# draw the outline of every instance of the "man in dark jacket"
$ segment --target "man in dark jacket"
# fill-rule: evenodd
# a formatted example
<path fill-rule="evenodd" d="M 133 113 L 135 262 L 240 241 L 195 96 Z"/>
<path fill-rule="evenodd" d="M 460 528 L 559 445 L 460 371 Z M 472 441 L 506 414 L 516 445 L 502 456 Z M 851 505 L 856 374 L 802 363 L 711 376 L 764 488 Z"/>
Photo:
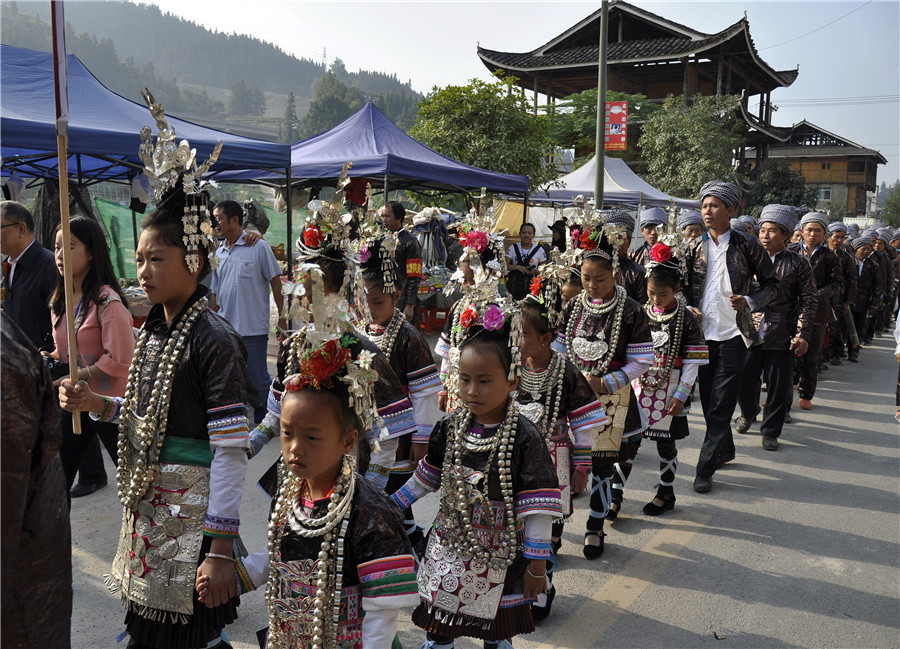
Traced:
<path fill-rule="evenodd" d="M 0 219 L 2 226 L 0 237 L 0 252 L 8 257 L 3 263 L 3 289 L 2 306 L 6 312 L 38 349 L 49 351 L 53 349 L 51 316 L 49 308 L 49 300 L 58 283 L 58 274 L 54 254 L 42 246 L 35 238 L 33 217 L 29 210 L 23 205 L 14 201 L 3 201 L 0 205 Z"/>
<path fill-rule="evenodd" d="M 737 433 L 746 433 L 760 409 L 760 373 L 764 377 L 767 387 L 767 395 L 761 428 L 763 449 L 777 451 L 778 442 L 792 398 L 792 378 L 795 352 L 799 357 L 806 353 L 813 326 L 817 302 L 810 263 L 803 257 L 785 248 L 796 222 L 795 208 L 782 205 L 768 205 L 762 211 L 759 222 L 760 228 L 759 239 L 772 262 L 779 282 L 779 289 L 776 297 L 765 306 L 761 313 L 754 314 L 754 321 L 759 331 L 761 342 L 749 348 L 738 401 L 742 415 L 734 422 Z"/>
<path fill-rule="evenodd" d="M 0 346 L 2 350 L 2 434 L 0 440 L 2 495 L 2 565 L 0 571 L 2 589 L 3 647 L 41 647 L 67 649 L 70 645 L 72 602 L 71 539 L 65 478 L 58 452 L 62 440 L 58 417 L 59 408 L 49 374 L 38 351 L 7 314 L 0 315 Z"/>
<path fill-rule="evenodd" d="M 834 294 L 831 303 L 837 317 L 836 321 L 829 326 L 829 349 L 823 358 L 829 358 L 832 365 L 840 365 L 845 354 L 845 345 L 850 346 L 850 332 L 848 332 L 844 314 L 849 314 L 856 292 L 858 273 L 858 264 L 855 256 L 844 247 L 847 229 L 843 222 L 831 222 L 828 227 L 828 246 L 836 255 L 840 264 L 842 279 L 842 290 L 840 295 Z"/>
<path fill-rule="evenodd" d="M 894 261 L 896 254 L 890 243 L 891 233 L 889 228 L 880 228 L 875 233 L 875 239 L 873 243 L 874 255 L 877 259 L 882 273 L 882 282 L 884 289 L 884 296 L 881 304 L 877 310 L 872 327 L 876 336 L 881 337 L 882 333 L 890 333 L 890 319 L 893 307 L 895 285 L 894 287 Z"/>
<path fill-rule="evenodd" d="M 418 288 L 423 278 L 423 266 L 421 246 L 416 238 L 404 226 L 406 211 L 402 204 L 395 201 L 391 201 L 381 208 L 381 216 L 386 229 L 397 233 L 398 241 L 396 252 L 397 271 L 400 279 L 401 295 L 397 308 L 403 312 L 407 320 L 412 321 L 417 301 Z"/>
<path fill-rule="evenodd" d="M 803 240 L 798 244 L 792 244 L 789 249 L 807 258 L 811 266 L 818 302 L 814 323 L 807 353 L 797 359 L 796 367 L 798 378 L 799 406 L 806 411 L 812 409 L 811 401 L 815 394 L 820 360 L 824 344 L 826 328 L 835 318 L 831 303 L 832 297 L 842 294 L 842 275 L 839 261 L 834 252 L 825 245 L 826 230 L 829 222 L 826 214 L 818 212 L 808 212 L 800 221 Z"/>
<path fill-rule="evenodd" d="M 742 199 L 742 191 L 731 182 L 713 181 L 703 186 L 700 192 L 701 210 L 708 232 L 688 243 L 687 276 L 684 293 L 690 307 L 700 321 L 709 349 L 709 364 L 700 368 L 699 387 L 706 425 L 706 432 L 697 466 L 694 490 L 702 494 L 712 489 L 712 477 L 716 470 L 736 457 L 730 423 L 736 405 L 740 381 L 748 346 L 759 339 L 751 320 L 751 311 L 762 309 L 777 294 L 778 284 L 772 263 L 757 238 L 730 229 L 730 221 Z M 755 278 L 759 289 L 751 292 L 751 281 Z"/>
<path fill-rule="evenodd" d="M 876 305 L 880 302 L 883 292 L 882 277 L 877 262 L 872 258 L 873 246 L 871 241 L 868 237 L 861 235 L 853 240 L 851 244 L 855 251 L 859 262 L 859 271 L 857 289 L 852 309 L 855 324 L 860 336 L 871 328 L 870 323 L 875 311 Z M 858 350 L 850 350 L 849 357 L 850 362 L 858 362 Z"/>
<path fill-rule="evenodd" d="M 659 230 L 665 226 L 668 221 L 668 218 L 665 211 L 659 207 L 644 207 L 639 214 L 641 231 L 644 238 L 644 242 L 641 246 L 630 253 L 629 256 L 635 263 L 641 266 L 645 266 L 650 259 L 650 250 L 657 241 L 660 233 Z M 629 231 L 629 240 L 631 235 L 633 229 Z"/>

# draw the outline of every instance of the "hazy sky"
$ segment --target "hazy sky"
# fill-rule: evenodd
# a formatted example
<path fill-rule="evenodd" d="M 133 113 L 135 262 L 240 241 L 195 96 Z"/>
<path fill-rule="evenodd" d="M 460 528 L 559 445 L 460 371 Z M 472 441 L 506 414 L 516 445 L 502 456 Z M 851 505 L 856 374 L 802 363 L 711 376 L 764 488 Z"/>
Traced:
<path fill-rule="evenodd" d="M 361 68 L 393 73 L 402 81 L 410 80 L 415 90 L 426 93 L 434 86 L 462 84 L 475 77 L 487 80 L 491 77 L 475 53 L 477 45 L 500 51 L 531 51 L 601 7 L 599 2 L 536 1 L 532 2 L 303 2 L 296 0 L 160 0 L 153 3 L 165 10 L 219 31 L 249 34 L 272 43 L 297 56 L 322 60 L 324 47 L 329 62 L 339 56 L 351 72 Z M 715 33 L 740 20 L 746 10 L 752 36 L 761 57 L 777 71 L 799 67 L 800 75 L 791 87 L 773 90 L 772 100 L 779 108 L 772 118 L 776 125 L 789 126 L 804 119 L 858 144 L 881 151 L 889 163 L 878 167 L 878 182 L 900 179 L 900 2 L 896 0 L 791 2 L 727 1 L 694 2 L 633 0 L 632 4 L 705 33 Z"/>

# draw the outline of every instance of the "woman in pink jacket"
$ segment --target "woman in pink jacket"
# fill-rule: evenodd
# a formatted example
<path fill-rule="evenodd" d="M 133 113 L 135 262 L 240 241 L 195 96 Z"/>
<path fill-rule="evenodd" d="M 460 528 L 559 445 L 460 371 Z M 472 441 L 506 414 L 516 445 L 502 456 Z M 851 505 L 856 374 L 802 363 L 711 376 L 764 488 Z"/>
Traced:
<path fill-rule="evenodd" d="M 74 300 L 73 306 L 78 358 L 78 380 L 87 380 L 93 392 L 107 396 L 123 396 L 135 344 L 132 316 L 113 270 L 108 244 L 100 225 L 92 219 L 78 217 L 71 220 L 71 254 Z M 71 488 L 80 463 L 93 437 L 98 435 L 115 465 L 117 459 L 117 425 L 92 420 L 85 411 L 80 414 L 82 435 L 73 434 L 72 413 L 60 409 L 63 438 L 60 453 L 67 481 L 67 488 Z M 68 373 L 69 351 L 63 271 L 62 235 L 58 226 L 55 235 L 55 255 L 59 272 L 58 285 L 50 304 L 53 321 L 53 336 L 56 348 L 52 356 L 66 365 L 66 373 L 53 382 L 56 387 Z"/>

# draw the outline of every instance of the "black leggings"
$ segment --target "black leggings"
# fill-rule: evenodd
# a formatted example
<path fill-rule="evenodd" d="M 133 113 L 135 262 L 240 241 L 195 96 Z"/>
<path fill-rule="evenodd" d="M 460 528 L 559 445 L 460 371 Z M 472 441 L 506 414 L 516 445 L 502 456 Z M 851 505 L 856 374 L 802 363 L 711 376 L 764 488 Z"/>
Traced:
<path fill-rule="evenodd" d="M 92 420 L 87 412 L 80 412 L 82 434 L 77 436 L 73 431 L 73 421 L 71 412 L 60 409 L 60 422 L 62 433 L 62 442 L 60 448 L 60 456 L 66 478 L 67 492 L 71 488 L 83 458 L 92 440 L 97 435 L 115 465 L 117 462 L 118 424 L 105 423 Z"/>

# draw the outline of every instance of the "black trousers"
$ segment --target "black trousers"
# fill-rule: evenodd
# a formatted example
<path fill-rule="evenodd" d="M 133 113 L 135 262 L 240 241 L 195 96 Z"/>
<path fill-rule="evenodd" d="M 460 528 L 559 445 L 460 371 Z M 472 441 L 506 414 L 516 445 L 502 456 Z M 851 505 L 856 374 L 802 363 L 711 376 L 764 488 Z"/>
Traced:
<path fill-rule="evenodd" d="M 822 355 L 827 324 L 814 324 L 812 328 L 807 352 L 802 356 L 797 357 L 796 366 L 798 378 L 798 390 L 799 398 L 811 399 L 815 396 L 818 374 L 818 368 Z"/>
<path fill-rule="evenodd" d="M 696 472 L 697 476 L 707 478 L 714 474 L 721 454 L 732 455 L 735 451 L 730 422 L 736 406 L 747 348 L 743 338 L 738 336 L 727 341 L 708 341 L 709 355 L 709 364 L 700 367 L 698 375 L 700 396 L 706 424 L 706 433 L 701 449 Z"/>
<path fill-rule="evenodd" d="M 823 355 L 823 360 L 838 359 L 843 359 L 845 352 L 845 339 L 849 345 L 849 337 L 847 334 L 843 319 L 839 317 L 837 321 L 828 325 L 828 333 L 829 341 L 827 350 Z"/>
<path fill-rule="evenodd" d="M 738 401 L 742 416 L 751 421 L 760 411 L 760 376 L 765 380 L 767 387 L 766 403 L 763 409 L 761 432 L 764 437 L 778 438 L 782 431 L 785 417 L 789 410 L 792 398 L 792 375 L 794 363 L 794 353 L 790 350 L 768 350 L 756 345 L 748 350 Z"/>
<path fill-rule="evenodd" d="M 92 441 L 98 437 L 115 465 L 117 458 L 118 424 L 98 422 L 91 419 L 87 412 L 81 412 L 81 421 L 82 435 L 74 435 L 71 412 L 60 409 L 60 421 L 62 433 L 62 442 L 60 448 L 60 456 L 66 479 L 67 491 L 71 488 L 80 464 Z"/>

